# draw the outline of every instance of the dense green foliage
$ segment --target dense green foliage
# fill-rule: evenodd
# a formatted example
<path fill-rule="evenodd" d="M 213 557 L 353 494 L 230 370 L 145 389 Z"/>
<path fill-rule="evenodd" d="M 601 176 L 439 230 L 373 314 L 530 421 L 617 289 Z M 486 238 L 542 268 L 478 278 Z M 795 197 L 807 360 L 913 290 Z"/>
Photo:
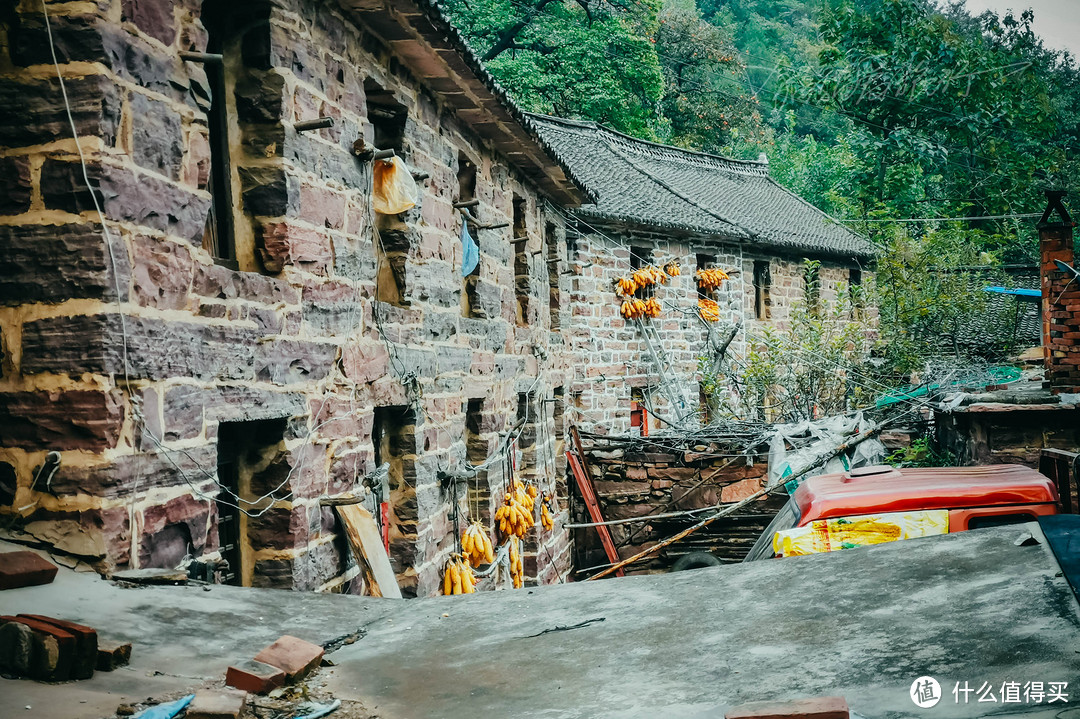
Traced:
<path fill-rule="evenodd" d="M 971 16 L 959 0 L 531 0 L 529 0 L 445 0 L 452 16 L 499 79 L 526 109 L 599 122 L 635 136 L 747 159 L 766 152 L 774 178 L 879 246 L 877 286 L 867 288 L 880 310 L 877 374 L 886 382 L 901 381 L 934 354 L 972 352 L 956 338 L 981 315 L 985 299 L 977 283 L 953 271 L 962 266 L 1033 262 L 1038 252 L 1033 218 L 1044 206 L 1043 188 L 1069 189 L 1073 207 L 1080 207 L 1070 180 L 1080 172 L 1080 71 L 1071 55 L 1046 48 L 1031 29 L 1032 13 Z M 750 357 L 753 373 L 737 380 L 749 394 L 774 392 L 770 366 L 787 372 L 787 398 L 757 396 L 760 407 L 781 401 L 792 415 L 816 376 L 802 377 L 768 357 Z M 805 343 L 823 353 L 848 351 L 830 339 L 847 336 L 846 326 L 837 325 L 819 337 L 775 336 L 773 343 Z M 819 395 L 835 398 L 836 387 L 818 387 Z M 984 348 L 996 358 L 1008 347 Z"/>

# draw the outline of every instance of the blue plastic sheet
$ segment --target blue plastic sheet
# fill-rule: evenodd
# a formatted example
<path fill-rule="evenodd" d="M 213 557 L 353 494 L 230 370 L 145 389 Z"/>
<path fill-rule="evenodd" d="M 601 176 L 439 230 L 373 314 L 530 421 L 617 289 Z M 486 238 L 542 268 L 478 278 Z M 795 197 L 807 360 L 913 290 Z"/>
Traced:
<path fill-rule="evenodd" d="M 190 694 L 178 700 L 149 708 L 136 715 L 134 719 L 173 719 L 189 705 L 194 698 L 195 694 Z"/>

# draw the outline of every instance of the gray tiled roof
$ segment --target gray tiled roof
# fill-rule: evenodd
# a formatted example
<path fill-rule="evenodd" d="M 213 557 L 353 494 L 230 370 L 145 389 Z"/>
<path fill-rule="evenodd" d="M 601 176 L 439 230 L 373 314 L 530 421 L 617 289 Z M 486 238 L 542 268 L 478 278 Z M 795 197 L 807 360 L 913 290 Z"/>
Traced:
<path fill-rule="evenodd" d="M 527 115 L 546 144 L 598 200 L 573 211 L 579 216 L 710 235 L 721 239 L 827 255 L 866 258 L 875 254 L 871 242 L 854 233 L 772 179 L 766 162 L 742 161 L 671 147 L 633 138 L 596 124 L 532 114 Z"/>

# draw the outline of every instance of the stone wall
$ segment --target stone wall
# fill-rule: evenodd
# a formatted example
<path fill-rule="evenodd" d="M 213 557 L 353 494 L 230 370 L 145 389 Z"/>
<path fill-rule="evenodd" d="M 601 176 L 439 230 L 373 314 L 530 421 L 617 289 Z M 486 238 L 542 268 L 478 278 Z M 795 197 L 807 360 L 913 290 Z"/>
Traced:
<path fill-rule="evenodd" d="M 1 413 L 0 478 L 14 485 L 2 511 L 17 515 L 35 535 L 107 567 L 173 566 L 185 556 L 217 559 L 222 516 L 239 500 L 240 582 L 260 586 L 358 592 L 364 589 L 323 495 L 370 492 L 361 480 L 381 461 L 391 462 L 391 555 L 405 594 L 435 594 L 443 565 L 469 515 L 498 501 L 505 478 L 502 461 L 457 488 L 439 478 L 496 452 L 523 400 L 535 409 L 517 445 L 518 468 L 547 490 L 554 487 L 563 410 L 559 399 L 569 363 L 552 326 L 550 267 L 567 290 L 564 224 L 529 183 L 431 91 L 414 80 L 380 37 L 343 16 L 336 3 L 313 0 L 237 3 L 230 26 L 247 28 L 224 44 L 237 270 L 216 262 L 203 244 L 211 206 L 210 83 L 206 66 L 181 60 L 180 51 L 207 51 L 208 35 L 197 0 L 101 0 L 50 6 L 52 31 L 92 191 L 87 188 L 50 56 L 39 3 L 23 1 L 3 24 L 0 137 L 0 241 L 7 263 L 0 275 Z M 407 111 L 399 153 L 416 173 L 425 173 L 419 206 L 399 216 L 375 216 L 371 209 L 372 165 L 355 159 L 353 141 L 377 137 L 370 110 L 376 96 Z M 514 196 L 522 198 L 527 237 L 516 264 L 510 229 L 474 230 L 482 254 L 475 292 L 482 309 L 463 317 L 458 171 L 463 157 L 476 165 L 475 214 L 481 224 L 510 223 Z M 526 573 L 546 583 L 567 570 L 570 555 L 562 512 L 553 534 L 534 540 Z M 298 133 L 294 121 L 334 117 L 332 128 Z M 60 452 L 61 465 L 52 477 L 39 476 L 47 452 Z M 219 490 L 225 466 L 235 475 L 235 496 Z"/>
<path fill-rule="evenodd" d="M 605 521 L 713 507 L 738 502 L 760 490 L 767 479 L 767 451 L 749 457 L 737 456 L 741 449 L 715 443 L 701 444 L 668 438 L 651 441 L 593 436 L 582 439 L 590 473 Z M 692 552 L 710 552 L 724 562 L 740 562 L 788 497 L 782 492 L 762 499 L 737 514 L 723 519 L 627 568 L 629 573 L 666 572 L 679 557 Z M 695 517 L 659 519 L 609 526 L 609 530 L 621 558 L 625 559 L 701 520 L 707 513 Z M 601 566 L 608 562 L 595 528 L 574 529 L 575 566 L 582 569 Z M 574 499 L 574 522 L 590 523 L 583 501 Z"/>
<path fill-rule="evenodd" d="M 664 418 L 683 418 L 690 426 L 700 420 L 698 357 L 705 353 L 710 331 L 719 343 L 736 323 L 740 326 L 728 352 L 741 357 L 763 327 L 786 328 L 795 304 L 803 300 L 806 290 L 802 258 L 753 251 L 741 245 L 719 243 L 713 238 L 677 238 L 672 235 L 606 228 L 599 232 L 592 224 L 570 231 L 569 247 L 574 274 L 570 280 L 568 349 L 572 356 L 588 358 L 576 367 L 571 398 L 579 426 L 585 431 L 616 434 L 630 432 L 630 402 L 639 393 L 647 393 L 657 412 L 650 425 L 657 429 L 665 427 Z M 631 274 L 631 250 L 643 265 L 662 267 L 673 260 L 681 265 L 681 275 L 655 288 L 654 296 L 664 305 L 661 318 L 639 321 L 650 326 L 649 337 L 662 363 L 671 368 L 661 375 L 638 321 L 624 319 L 619 313 L 621 299 L 614 294 L 615 280 Z M 700 263 L 725 270 L 731 278 L 711 295 L 720 307 L 720 320 L 708 329 L 696 313 L 698 290 L 693 276 Z M 838 291 L 850 283 L 854 266 L 823 259 L 820 271 L 821 302 L 834 302 Z M 754 281 L 756 262 L 767 269 L 768 284 L 759 307 Z M 870 271 L 856 276 L 863 282 L 873 280 Z M 873 309 L 866 313 L 867 327 L 873 326 Z"/>

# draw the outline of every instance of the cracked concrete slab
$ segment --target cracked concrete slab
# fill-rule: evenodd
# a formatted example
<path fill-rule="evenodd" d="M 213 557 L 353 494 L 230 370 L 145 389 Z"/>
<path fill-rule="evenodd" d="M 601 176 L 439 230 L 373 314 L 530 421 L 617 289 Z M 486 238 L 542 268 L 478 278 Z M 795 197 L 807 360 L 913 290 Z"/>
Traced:
<path fill-rule="evenodd" d="M 131 666 L 87 681 L 53 685 L 0 679 L 0 717 L 109 717 L 119 703 L 194 688 L 221 678 L 230 662 L 253 655 L 283 633 L 321 644 L 362 629 L 366 636 L 329 654 L 335 666 L 322 669 L 320 684 L 344 701 L 359 701 L 385 719 L 509 716 L 554 718 L 721 717 L 725 708 L 745 702 L 840 694 L 862 717 L 889 719 L 927 714 L 941 718 L 987 716 L 1056 717 L 1067 705 L 955 704 L 951 693 L 954 682 L 1073 681 L 1080 665 L 1080 610 L 1046 543 L 1021 548 L 1012 543 L 1023 530 L 1042 537 L 1036 524 L 973 531 L 842 552 L 667 574 L 455 597 L 401 601 L 229 587 L 151 587 L 132 589 L 63 569 L 54 584 L 0 592 L 0 611 L 53 615 L 97 627 L 104 637 L 134 643 Z M 916 710 L 907 693 L 912 681 L 922 675 L 936 676 L 946 694 L 934 710 Z"/>

